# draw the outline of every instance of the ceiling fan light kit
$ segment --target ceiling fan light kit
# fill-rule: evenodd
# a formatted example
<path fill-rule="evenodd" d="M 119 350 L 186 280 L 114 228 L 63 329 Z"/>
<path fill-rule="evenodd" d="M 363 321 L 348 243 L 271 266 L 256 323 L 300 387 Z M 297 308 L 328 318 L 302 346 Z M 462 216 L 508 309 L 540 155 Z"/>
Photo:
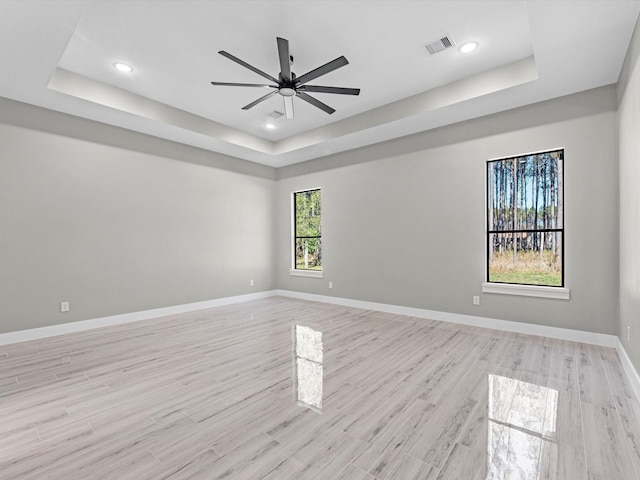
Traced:
<path fill-rule="evenodd" d="M 280 67 L 280 72 L 277 79 L 225 51 L 219 51 L 218 53 L 276 84 L 255 84 L 220 82 L 211 82 L 211 85 L 268 88 L 274 90 L 243 107 L 242 110 L 248 110 L 268 99 L 278 94 L 283 98 L 286 119 L 294 119 L 293 98 L 296 97 L 330 114 L 336 112 L 333 108 L 311 96 L 306 92 L 317 93 L 324 93 L 348 95 L 359 95 L 361 89 L 353 88 L 307 85 L 308 82 L 348 64 L 347 60 L 343 55 L 299 77 L 291 71 L 292 58 L 290 54 L 288 39 L 277 37 L 277 43 Z"/>

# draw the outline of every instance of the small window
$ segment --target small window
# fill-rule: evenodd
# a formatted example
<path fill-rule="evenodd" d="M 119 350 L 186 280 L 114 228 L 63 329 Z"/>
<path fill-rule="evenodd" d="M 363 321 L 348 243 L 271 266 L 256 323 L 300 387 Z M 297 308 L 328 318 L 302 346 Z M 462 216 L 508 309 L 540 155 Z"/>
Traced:
<path fill-rule="evenodd" d="M 321 190 L 317 189 L 304 191 L 296 192 L 293 195 L 294 235 L 294 250 L 293 254 L 295 270 L 303 270 L 322 271 L 321 232 Z"/>
<path fill-rule="evenodd" d="M 489 161 L 487 161 L 487 281 L 498 283 L 564 287 L 563 254 L 564 250 L 563 207 L 563 149 Z"/>

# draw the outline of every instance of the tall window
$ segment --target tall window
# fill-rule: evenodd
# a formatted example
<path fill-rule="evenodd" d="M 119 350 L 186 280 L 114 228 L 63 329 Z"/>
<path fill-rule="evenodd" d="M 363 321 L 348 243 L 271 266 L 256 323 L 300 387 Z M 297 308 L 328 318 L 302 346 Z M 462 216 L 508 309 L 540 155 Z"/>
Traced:
<path fill-rule="evenodd" d="M 487 243 L 488 252 L 487 271 L 487 282 L 564 287 L 563 256 L 563 149 L 546 152 L 496 160 L 487 162 L 487 206 L 488 210 Z"/>
<path fill-rule="evenodd" d="M 304 270 L 309 270 L 322 271 L 321 238 L 321 190 L 317 189 L 304 191 L 296 192 L 293 195 L 294 235 L 294 250 L 293 255 L 295 264 L 293 269 Z"/>

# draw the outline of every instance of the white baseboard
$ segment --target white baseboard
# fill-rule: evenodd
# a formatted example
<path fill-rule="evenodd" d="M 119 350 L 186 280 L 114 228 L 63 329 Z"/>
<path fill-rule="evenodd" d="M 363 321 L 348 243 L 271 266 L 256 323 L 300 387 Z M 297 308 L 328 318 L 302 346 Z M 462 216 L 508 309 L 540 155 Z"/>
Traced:
<path fill-rule="evenodd" d="M 0 345 L 16 343 L 126 323 L 206 309 L 215 307 L 275 296 L 281 296 L 402 315 L 520 333 L 536 335 L 616 348 L 619 354 L 622 365 L 636 395 L 640 400 L 640 376 L 628 356 L 618 336 L 524 323 L 422 309 L 334 297 L 283 290 L 273 290 L 180 305 L 68 323 L 0 334 Z"/>
<path fill-rule="evenodd" d="M 617 349 L 624 370 L 638 399 L 640 399 L 640 376 L 635 368 L 628 355 L 620 339 L 616 337 L 617 339 L 616 351 Z"/>
<path fill-rule="evenodd" d="M 265 291 L 256 293 L 242 295 L 192 303 L 137 312 L 128 313 L 93 319 L 25 330 L 0 334 L 0 345 L 3 345 L 38 339 L 115 325 L 200 310 L 226 305 L 270 297 L 276 295 L 275 291 Z"/>
<path fill-rule="evenodd" d="M 603 334 L 563 328 L 532 324 L 459 314 L 408 307 L 334 297 L 283 290 L 276 290 L 277 295 L 287 297 L 320 302 L 389 313 L 442 321 L 479 327 L 547 337 L 616 348 L 618 343 L 618 337 L 614 335 Z"/>

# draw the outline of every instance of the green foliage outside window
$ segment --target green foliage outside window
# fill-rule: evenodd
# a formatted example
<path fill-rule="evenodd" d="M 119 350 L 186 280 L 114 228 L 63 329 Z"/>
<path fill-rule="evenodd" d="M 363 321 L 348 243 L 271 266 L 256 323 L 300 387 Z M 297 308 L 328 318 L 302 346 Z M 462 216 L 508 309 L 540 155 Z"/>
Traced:
<path fill-rule="evenodd" d="M 295 260 L 295 268 L 305 270 L 322 270 L 321 239 L 321 189 L 294 192 L 295 236 L 294 254 Z"/>

